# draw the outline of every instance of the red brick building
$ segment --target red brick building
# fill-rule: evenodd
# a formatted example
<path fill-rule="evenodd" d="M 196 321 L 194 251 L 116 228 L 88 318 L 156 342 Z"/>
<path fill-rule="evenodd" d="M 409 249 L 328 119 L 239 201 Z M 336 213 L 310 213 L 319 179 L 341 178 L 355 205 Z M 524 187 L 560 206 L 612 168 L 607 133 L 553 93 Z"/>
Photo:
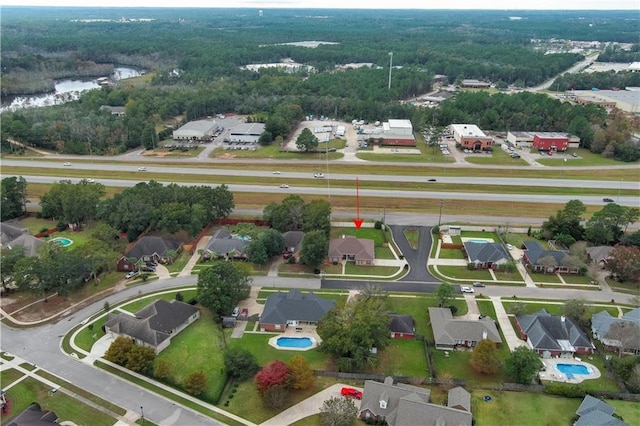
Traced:
<path fill-rule="evenodd" d="M 569 146 L 569 139 L 566 134 L 554 133 L 536 133 L 534 136 L 532 146 L 535 149 L 546 151 L 558 151 L 563 152 L 567 150 Z"/>

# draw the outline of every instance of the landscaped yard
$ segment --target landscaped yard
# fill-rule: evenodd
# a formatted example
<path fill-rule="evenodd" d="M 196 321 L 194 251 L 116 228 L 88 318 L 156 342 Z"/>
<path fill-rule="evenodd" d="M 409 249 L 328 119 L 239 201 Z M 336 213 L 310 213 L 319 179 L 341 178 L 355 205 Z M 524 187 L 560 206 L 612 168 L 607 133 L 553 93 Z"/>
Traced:
<path fill-rule="evenodd" d="M 483 385 L 492 386 L 509 381 L 502 371 L 492 375 L 480 374 L 474 371 L 470 363 L 472 354 L 472 350 L 466 351 L 456 350 L 450 351 L 436 350 L 433 346 L 429 346 L 430 355 L 434 365 L 435 375 L 438 379 L 461 379 L 472 385 Z M 503 362 L 508 355 L 509 351 L 505 342 L 499 352 Z M 448 352 L 448 357 L 445 356 L 445 352 Z"/>
<path fill-rule="evenodd" d="M 484 281 L 491 281 L 492 277 L 490 273 L 486 270 L 470 270 L 465 266 L 438 265 L 436 266 L 429 266 L 431 268 L 437 269 L 444 278 L 455 279 L 475 280 Z"/>
<path fill-rule="evenodd" d="M 171 292 L 158 294 L 152 294 L 144 298 L 136 300 L 132 302 L 121 305 L 118 308 L 134 313 L 138 311 L 158 299 L 169 301 L 175 300 L 175 296 L 179 291 L 183 296 L 183 300 L 185 303 L 196 296 L 197 290 L 192 287 L 188 288 L 173 290 Z"/>
<path fill-rule="evenodd" d="M 380 365 L 370 371 L 375 374 L 381 374 L 395 376 L 427 377 L 429 372 L 425 352 L 423 341 L 413 339 L 409 340 L 405 339 L 392 339 L 389 344 L 383 351 L 379 352 Z"/>
<path fill-rule="evenodd" d="M 416 334 L 424 336 L 429 340 L 433 340 L 433 336 L 428 316 L 428 307 L 438 307 L 438 302 L 436 296 L 417 296 L 409 295 L 403 296 L 391 295 L 388 299 L 388 304 L 390 312 L 405 315 L 410 315 L 413 317 Z M 464 299 L 455 299 L 451 302 L 457 309 L 457 316 L 465 315 L 469 309 Z"/>
<path fill-rule="evenodd" d="M 220 326 L 213 321 L 213 317 L 208 309 L 200 308 L 201 317 L 176 336 L 172 338 L 170 346 L 162 351 L 156 358 L 156 363 L 160 360 L 167 361 L 172 367 L 173 372 L 172 376 L 173 382 L 183 384 L 188 375 L 195 372 L 202 372 L 206 375 L 207 387 L 201 398 L 210 402 L 217 403 L 226 381 L 226 376 L 223 359 L 224 347 L 224 339 Z"/>
<path fill-rule="evenodd" d="M 398 274 L 401 270 L 401 268 L 389 266 L 366 266 L 356 265 L 350 261 L 346 263 L 345 270 L 345 275 L 354 275 L 390 277 Z"/>
<path fill-rule="evenodd" d="M 562 275 L 562 279 L 567 283 L 574 284 L 591 284 L 592 278 L 586 275 L 567 274 L 563 274 L 565 275 Z"/>
<path fill-rule="evenodd" d="M 461 249 L 441 249 L 438 258 L 445 259 L 466 259 L 465 252 Z"/>
<path fill-rule="evenodd" d="M 541 425 L 552 426 L 564 426 L 572 424 L 572 418 L 583 399 L 571 399 L 534 393 L 520 392 L 504 392 L 480 390 L 473 390 L 472 395 L 472 407 L 475 424 L 479 426 L 511 425 L 526 426 L 537 426 Z M 486 394 L 492 397 L 492 402 L 485 402 L 483 398 Z"/>

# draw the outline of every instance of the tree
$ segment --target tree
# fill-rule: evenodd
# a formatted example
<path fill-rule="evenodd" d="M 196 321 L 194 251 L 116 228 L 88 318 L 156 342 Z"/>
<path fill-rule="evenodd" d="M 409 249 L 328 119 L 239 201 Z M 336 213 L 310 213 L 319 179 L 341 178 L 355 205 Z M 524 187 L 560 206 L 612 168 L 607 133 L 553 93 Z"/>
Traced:
<path fill-rule="evenodd" d="M 153 370 L 153 365 L 155 360 L 156 354 L 154 349 L 150 347 L 142 345 L 133 345 L 130 349 L 127 355 L 126 368 L 138 373 L 146 375 L 151 373 Z"/>
<path fill-rule="evenodd" d="M 640 281 L 640 249 L 636 246 L 627 246 L 617 245 L 611 250 L 608 261 L 608 266 L 611 272 L 616 275 L 619 280 L 623 282 L 636 282 Z"/>
<path fill-rule="evenodd" d="M 321 230 L 325 232 L 327 239 L 330 235 L 331 227 L 330 217 L 331 213 L 331 206 L 326 200 L 313 200 L 305 205 L 304 204 L 302 223 L 303 221 L 302 231 L 309 232 L 315 230 Z"/>
<path fill-rule="evenodd" d="M 296 144 L 297 148 L 301 151 L 307 152 L 316 150 L 318 146 L 319 141 L 317 137 L 312 133 L 310 129 L 304 128 L 299 135 L 296 140 Z"/>
<path fill-rule="evenodd" d="M 2 247 L 0 254 L 1 258 L 0 277 L 0 283 L 4 289 L 6 283 L 13 277 L 16 264 L 22 259 L 26 258 L 25 254 L 26 250 L 24 246 L 17 245 L 12 247 Z"/>
<path fill-rule="evenodd" d="M 436 295 L 438 299 L 438 307 L 449 307 L 452 299 L 454 287 L 450 284 L 444 282 L 439 285 L 436 291 Z"/>
<path fill-rule="evenodd" d="M 353 399 L 341 397 L 332 397 L 329 399 L 324 401 L 320 410 L 321 414 L 321 426 L 350 426 L 354 424 L 358 414 L 358 410 L 354 403 Z"/>
<path fill-rule="evenodd" d="M 259 368 L 257 362 L 255 355 L 243 348 L 229 348 L 224 355 L 224 362 L 226 371 L 228 376 L 241 380 L 245 380 L 253 376 Z"/>
<path fill-rule="evenodd" d="M 583 328 L 589 328 L 590 324 L 590 319 L 591 315 L 586 305 L 584 300 L 578 299 L 571 299 L 566 301 L 563 308 L 563 313 L 566 317 L 570 318 L 580 325 Z"/>
<path fill-rule="evenodd" d="M 122 337 L 118 337 L 112 342 L 104 356 L 105 359 L 109 361 L 117 364 L 122 366 L 126 366 L 127 361 L 129 352 L 134 344 L 131 338 L 120 336 Z"/>
<path fill-rule="evenodd" d="M 270 388 L 277 386 L 288 388 L 290 384 L 291 372 L 288 366 L 280 360 L 275 360 L 262 368 L 255 376 L 255 382 L 258 392 L 262 395 Z"/>
<path fill-rule="evenodd" d="M 300 253 L 300 263 L 301 263 L 316 269 L 323 263 L 328 253 L 329 242 L 327 237 L 323 230 L 316 230 L 306 233 L 303 239 L 302 246 Z"/>
<path fill-rule="evenodd" d="M 186 379 L 183 386 L 186 391 L 191 394 L 196 396 L 202 394 L 206 390 L 207 384 L 206 380 L 206 376 L 202 371 L 190 373 Z"/>
<path fill-rule="evenodd" d="M 1 221 L 17 218 L 26 213 L 27 182 L 22 176 L 18 177 L 13 176 L 11 177 L 3 178 L 0 187 L 0 204 L 2 207 L 0 210 Z"/>
<path fill-rule="evenodd" d="M 269 222 L 273 228 L 281 232 L 301 230 L 303 225 L 303 213 L 305 202 L 299 195 L 290 195 L 283 200 L 281 204 L 272 203 L 265 207 L 263 214 L 263 218 Z"/>
<path fill-rule="evenodd" d="M 637 349 L 640 341 L 640 327 L 635 323 L 628 321 L 621 321 L 612 323 L 608 332 L 602 337 L 614 341 L 617 345 L 619 357 L 628 349 L 632 350 Z"/>
<path fill-rule="evenodd" d="M 157 359 L 155 364 L 154 375 L 156 378 L 163 379 L 170 379 L 173 375 L 174 368 L 172 364 L 167 361 L 163 359 Z"/>
<path fill-rule="evenodd" d="M 323 343 L 320 350 L 332 354 L 337 360 L 338 366 L 341 371 L 352 371 L 361 369 L 367 366 L 374 366 L 377 362 L 376 352 L 382 352 L 390 340 L 389 325 L 391 320 L 388 311 L 385 295 L 381 294 L 374 297 L 364 297 L 358 296 L 342 306 L 336 307 L 327 313 L 319 322 L 317 332 L 322 339 Z M 374 347 L 378 351 L 373 351 Z"/>
<path fill-rule="evenodd" d="M 250 293 L 250 284 L 252 280 L 249 275 L 246 265 L 231 262 L 217 261 L 207 268 L 201 271 L 198 278 L 197 288 L 197 298 L 198 302 L 209 309 L 214 313 L 220 316 L 227 314 L 236 306 L 238 302 L 247 298 Z"/>
<path fill-rule="evenodd" d="M 526 347 L 520 346 L 513 351 L 507 359 L 505 363 L 505 371 L 512 380 L 517 383 L 526 385 L 530 384 L 536 376 L 543 365 L 539 357 L 535 351 Z"/>
<path fill-rule="evenodd" d="M 586 206 L 579 200 L 572 200 L 565 204 L 564 208 L 551 217 L 541 225 L 543 233 L 548 240 L 562 234 L 571 236 L 575 241 L 582 240 L 584 229 L 581 225 L 582 216 L 586 211 Z"/>
<path fill-rule="evenodd" d="M 287 387 L 283 385 L 276 385 L 270 387 L 263 392 L 262 397 L 264 405 L 268 408 L 274 409 L 278 409 L 283 408 L 287 400 L 288 392 Z"/>
<path fill-rule="evenodd" d="M 75 184 L 68 180 L 63 180 L 52 185 L 49 191 L 41 197 L 42 215 L 46 218 L 52 218 L 81 227 L 85 223 L 96 218 L 98 214 L 98 206 L 101 198 L 105 193 L 105 186 L 99 183 L 91 183 L 83 179 L 79 183 Z"/>
<path fill-rule="evenodd" d="M 471 359 L 471 365 L 474 370 L 482 374 L 495 374 L 500 370 L 501 364 L 498 350 L 494 342 L 488 339 L 482 339 L 476 346 L 473 351 Z"/>
<path fill-rule="evenodd" d="M 289 366 L 291 373 L 291 385 L 293 389 L 307 389 L 313 384 L 314 378 L 313 371 L 310 367 L 305 357 L 301 355 L 294 355 L 289 362 Z"/>

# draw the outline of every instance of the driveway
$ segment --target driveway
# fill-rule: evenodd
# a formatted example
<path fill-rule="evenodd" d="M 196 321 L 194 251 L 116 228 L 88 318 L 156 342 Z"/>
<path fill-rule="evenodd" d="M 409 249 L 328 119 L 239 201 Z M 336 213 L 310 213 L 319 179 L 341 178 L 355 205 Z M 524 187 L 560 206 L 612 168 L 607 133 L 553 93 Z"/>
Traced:
<path fill-rule="evenodd" d="M 432 242 L 431 227 L 422 226 L 389 225 L 390 230 L 391 229 L 394 241 L 410 267 L 409 273 L 399 280 L 401 281 L 426 282 L 441 282 L 428 272 L 427 265 Z M 412 248 L 408 242 L 403 232 L 407 228 L 417 229 L 419 232 L 419 240 L 417 249 Z"/>

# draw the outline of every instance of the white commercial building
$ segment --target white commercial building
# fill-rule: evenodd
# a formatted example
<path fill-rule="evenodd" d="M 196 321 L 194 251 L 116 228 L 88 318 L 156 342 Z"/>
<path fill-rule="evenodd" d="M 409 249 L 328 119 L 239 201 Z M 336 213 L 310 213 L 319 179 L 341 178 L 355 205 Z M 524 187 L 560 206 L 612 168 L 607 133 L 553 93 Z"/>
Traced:
<path fill-rule="evenodd" d="M 410 120 L 398 119 L 391 119 L 387 122 L 384 122 L 383 125 L 384 133 L 391 133 L 395 135 L 413 136 L 413 130 L 412 125 Z"/>
<path fill-rule="evenodd" d="M 229 142 L 234 143 L 257 143 L 261 135 L 265 129 L 265 124 L 261 123 L 241 123 L 233 128 L 230 133 L 229 138 Z"/>
<path fill-rule="evenodd" d="M 204 140 L 212 138 L 218 127 L 214 120 L 198 120 L 189 122 L 173 132 L 173 140 Z"/>

